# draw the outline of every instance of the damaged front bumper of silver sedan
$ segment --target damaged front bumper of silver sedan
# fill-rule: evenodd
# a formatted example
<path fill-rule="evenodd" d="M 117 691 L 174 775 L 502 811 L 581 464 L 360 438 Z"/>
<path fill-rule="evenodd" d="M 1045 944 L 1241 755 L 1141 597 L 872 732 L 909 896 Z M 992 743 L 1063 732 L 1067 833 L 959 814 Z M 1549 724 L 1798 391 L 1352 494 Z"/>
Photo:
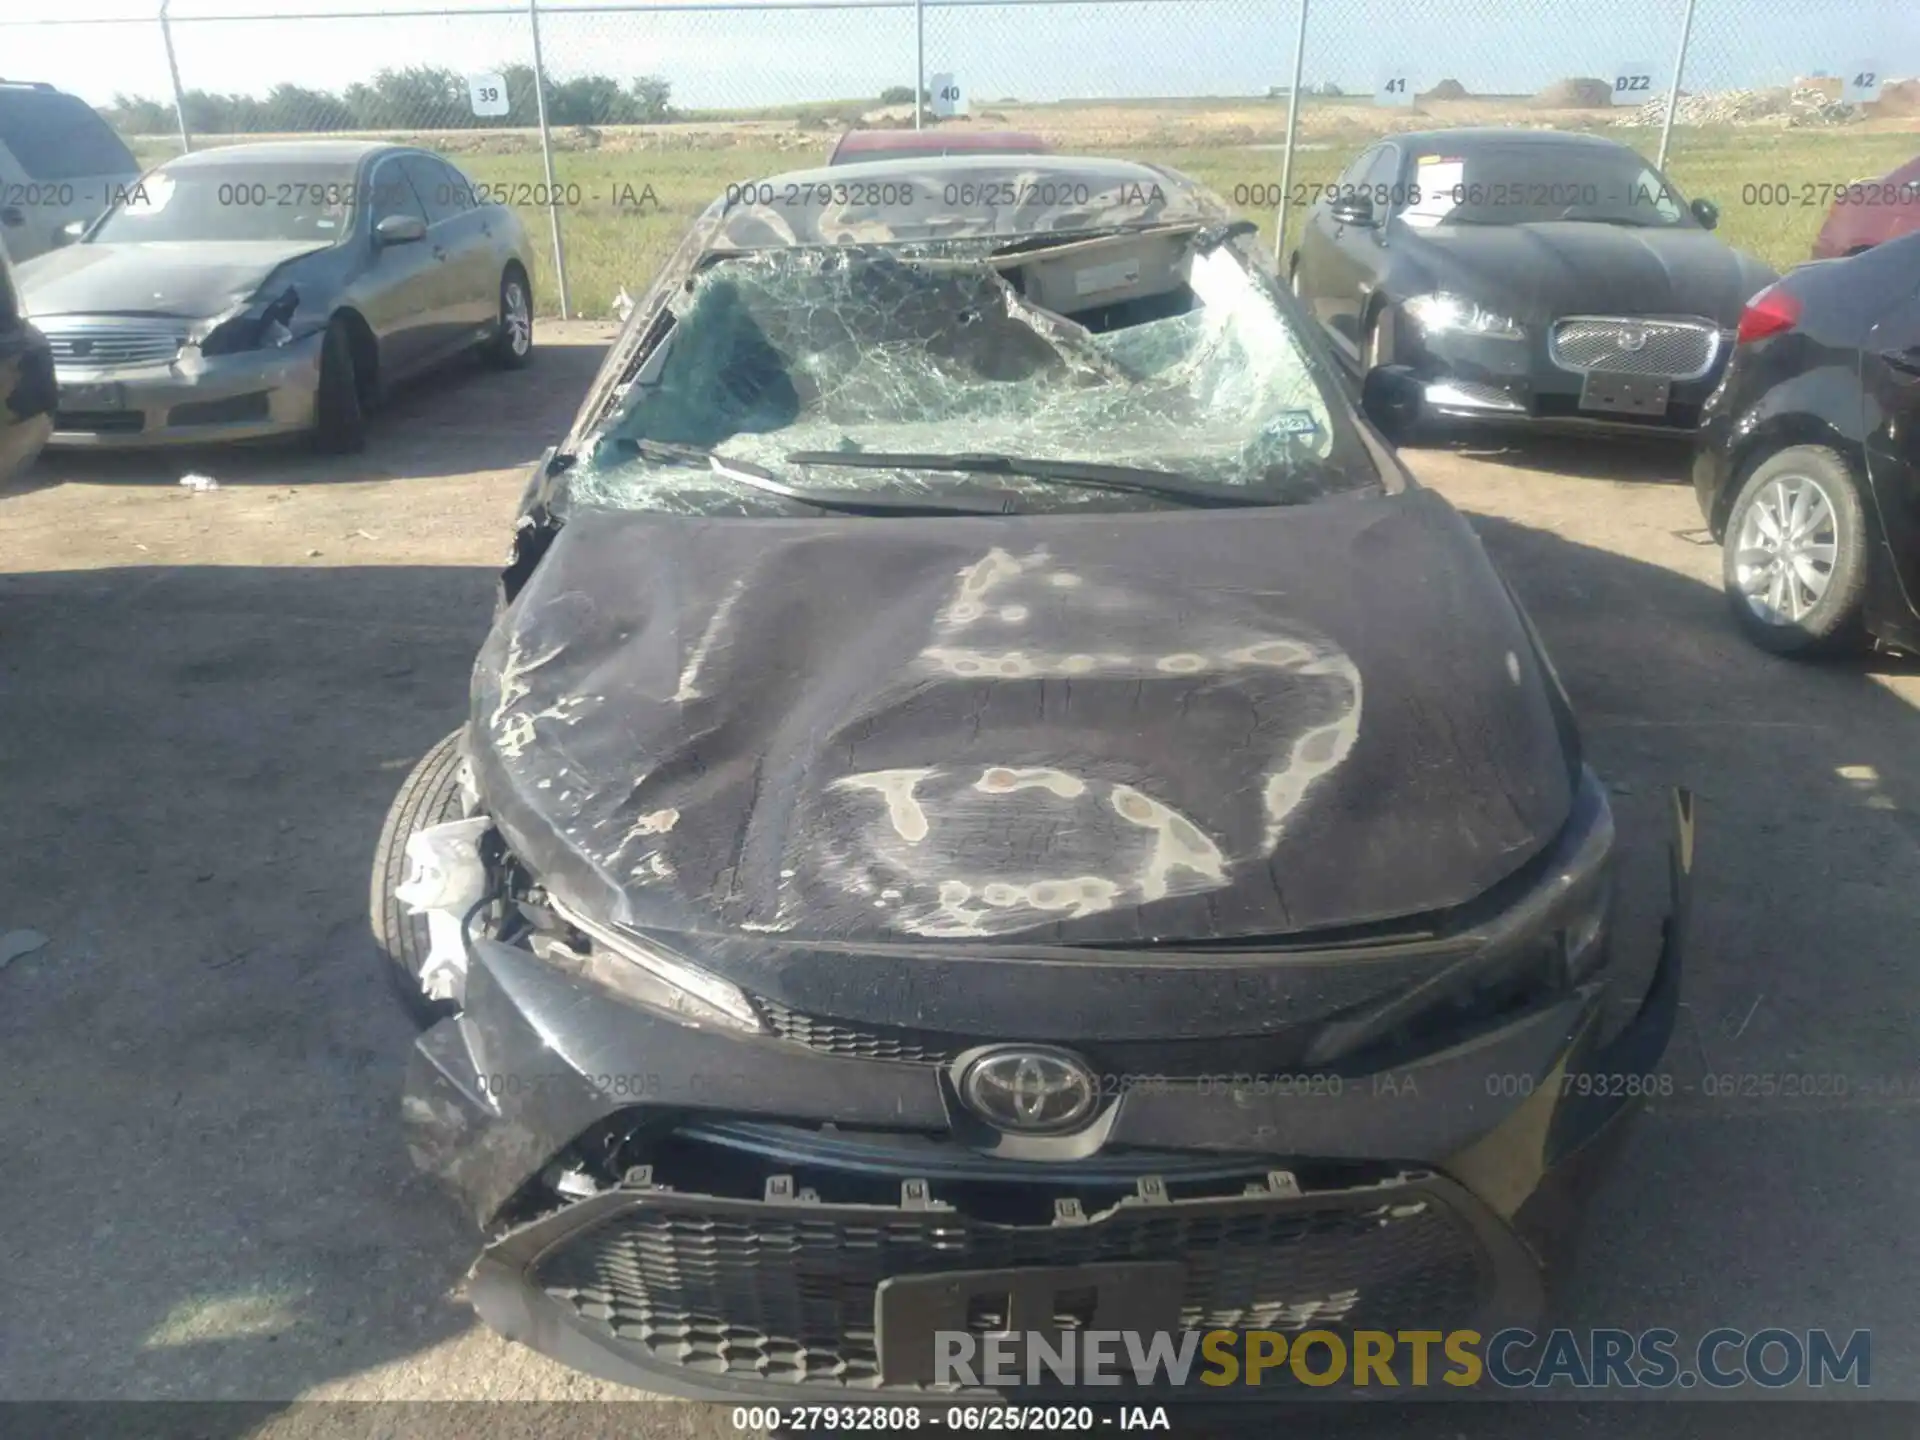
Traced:
<path fill-rule="evenodd" d="M 153 359 L 101 365 L 73 352 L 78 345 L 105 347 L 103 338 L 54 330 L 58 403 L 50 445 L 74 448 L 139 448 L 252 440 L 303 433 L 313 427 L 324 333 L 315 333 L 278 345 L 209 356 L 179 337 L 177 349 Z"/>
<path fill-rule="evenodd" d="M 1212 1073 L 1258 1067 L 1247 1036 L 1061 1040 L 1100 1073 L 1095 1118 L 1073 1133 L 1008 1138 L 984 1127 L 962 1092 L 971 1069 L 1013 1037 L 929 1031 L 808 1013 L 744 988 L 741 1015 L 669 984 L 675 970 L 624 964 L 605 925 L 572 926 L 550 911 L 510 939 L 469 938 L 460 971 L 461 1011 L 420 1038 L 403 1106 L 414 1161 L 450 1186 L 490 1236 L 469 1283 L 477 1312 L 500 1332 L 579 1369 L 655 1392 L 708 1398 L 949 1399 L 1004 1393 L 941 1383 L 929 1369 L 935 1329 L 1012 1328 L 990 1303 L 1068 1266 L 1074 1280 L 1018 1329 L 1113 1328 L 1116 1304 L 1166 1330 L 1441 1329 L 1536 1321 L 1563 1246 L 1642 1089 L 1592 1081 L 1656 1072 L 1676 1019 L 1694 854 L 1693 799 L 1673 795 L 1669 916 L 1653 978 L 1622 1029 L 1606 1034 L 1610 964 L 1510 995 L 1491 1011 L 1410 1005 L 1466 977 L 1512 971 L 1517 936 L 1559 923 L 1565 877 L 1612 832 L 1604 795 L 1588 773 L 1567 832 L 1527 887 L 1463 937 L 1358 956 L 1338 945 L 1270 957 L 1322 977 L 1293 989 L 1328 1000 L 1357 969 L 1393 970 L 1392 994 L 1257 1041 L 1312 1074 Z M 1146 957 L 1117 950 L 1084 957 L 1080 985 L 1113 988 Z M 1159 1279 L 1148 1294 L 1106 1295 L 1103 1285 L 1146 1261 Z M 451 859 L 439 892 L 467 898 Z"/>

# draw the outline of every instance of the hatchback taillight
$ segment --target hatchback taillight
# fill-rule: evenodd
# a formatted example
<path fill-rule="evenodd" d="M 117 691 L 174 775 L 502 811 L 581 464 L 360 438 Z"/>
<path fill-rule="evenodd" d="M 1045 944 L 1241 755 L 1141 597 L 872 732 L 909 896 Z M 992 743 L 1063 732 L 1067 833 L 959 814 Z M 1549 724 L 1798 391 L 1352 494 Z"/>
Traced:
<path fill-rule="evenodd" d="M 1761 291 L 1749 301 L 1739 320 L 1736 343 L 1747 343 L 1774 335 L 1793 328 L 1800 318 L 1802 309 L 1799 299 L 1775 285 Z"/>

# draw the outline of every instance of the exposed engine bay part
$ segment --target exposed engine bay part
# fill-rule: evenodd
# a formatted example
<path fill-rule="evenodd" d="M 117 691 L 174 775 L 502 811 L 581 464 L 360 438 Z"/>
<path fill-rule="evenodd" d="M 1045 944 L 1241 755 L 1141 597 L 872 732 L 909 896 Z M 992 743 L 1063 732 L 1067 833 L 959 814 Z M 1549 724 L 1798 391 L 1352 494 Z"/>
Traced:
<path fill-rule="evenodd" d="M 491 823 L 484 815 L 441 824 L 415 832 L 406 840 L 406 852 L 412 867 L 408 880 L 393 892 L 411 913 L 426 917 L 431 946 L 417 976 L 422 990 L 431 1000 L 463 1001 L 467 959 L 464 929 L 467 916 L 488 894 L 487 868 L 478 848 Z"/>

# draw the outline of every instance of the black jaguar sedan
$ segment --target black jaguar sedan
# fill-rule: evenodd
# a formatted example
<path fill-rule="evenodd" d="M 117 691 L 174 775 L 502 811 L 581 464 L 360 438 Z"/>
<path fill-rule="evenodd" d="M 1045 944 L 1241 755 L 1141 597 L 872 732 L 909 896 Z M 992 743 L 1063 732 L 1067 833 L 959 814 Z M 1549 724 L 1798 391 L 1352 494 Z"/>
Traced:
<path fill-rule="evenodd" d="M 1616 827 L 1539 640 L 1465 519 L 1413 479 L 1356 411 L 1247 226 L 1192 181 L 1149 165 L 1079 158 L 987 156 L 891 161 L 779 176 L 709 206 L 624 325 L 568 436 L 531 474 L 465 720 L 406 780 L 379 843 L 370 898 L 383 966 L 423 1023 L 403 1106 L 415 1161 L 454 1188 L 487 1237 L 467 1293 L 491 1325 L 566 1362 L 655 1391 L 827 1401 L 997 1393 L 998 1377 L 943 1372 L 936 1335 L 1103 1330 L 1449 1329 L 1539 1311 L 1542 1265 L 1638 1096 L 1651 1092 L 1678 1005 L 1681 914 L 1659 958 L 1617 955 L 1610 918 Z M 1683 913 L 1692 853 L 1690 805 L 1676 796 L 1671 880 Z"/>
<path fill-rule="evenodd" d="M 1391 365 L 1415 382 L 1384 422 L 1406 434 L 1461 421 L 1582 431 L 1609 430 L 1690 435 L 1723 367 L 1744 301 L 1775 278 L 1775 272 L 1713 236 L 1718 214 L 1709 200 L 1686 201 L 1664 175 L 1628 147 L 1606 138 L 1549 131 L 1462 129 L 1389 136 L 1363 152 L 1313 205 L 1288 264 L 1293 289 L 1321 325 L 1341 362 L 1360 374 Z"/>
<path fill-rule="evenodd" d="M 1751 640 L 1775 653 L 1809 655 L 1849 648 L 1869 639 L 1920 654 L 1920 235 L 1912 235 L 1848 258 L 1799 267 L 1754 299 L 1741 319 L 1733 361 L 1708 405 L 1692 474 L 1712 534 L 1723 542 L 1723 579 L 1734 617 Z"/>

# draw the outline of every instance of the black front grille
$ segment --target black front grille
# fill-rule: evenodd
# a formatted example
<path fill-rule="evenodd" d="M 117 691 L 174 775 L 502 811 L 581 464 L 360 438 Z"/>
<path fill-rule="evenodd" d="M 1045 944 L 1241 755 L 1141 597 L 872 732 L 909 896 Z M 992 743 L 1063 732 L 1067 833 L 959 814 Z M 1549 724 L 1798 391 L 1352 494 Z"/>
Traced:
<path fill-rule="evenodd" d="M 755 1002 L 764 1023 L 781 1038 L 827 1054 L 866 1059 L 945 1064 L 974 1044 L 983 1043 L 941 1033 L 893 1027 L 863 1027 L 850 1023 L 806 1015 L 760 997 Z"/>
<path fill-rule="evenodd" d="M 948 1064 L 965 1051 L 986 1045 L 1030 1043 L 1064 1044 L 1085 1059 L 1105 1085 L 1116 1086 L 1130 1078 L 1192 1079 L 1197 1077 L 1266 1076 L 1282 1073 L 1299 1062 L 1309 1033 L 1304 1026 L 1273 1034 L 1114 1041 L 1060 1041 L 1031 1036 L 973 1036 L 900 1027 L 882 1026 L 808 1015 L 761 997 L 754 1001 L 764 1023 L 778 1037 L 823 1053 L 845 1057 L 936 1065 Z"/>
<path fill-rule="evenodd" d="M 168 423 L 172 426 L 188 426 L 264 420 L 270 415 L 270 395 L 266 390 L 212 400 L 187 402 L 170 409 Z"/>
<path fill-rule="evenodd" d="M 144 413 L 139 411 L 63 411 L 56 412 L 55 429 L 62 432 L 79 433 L 117 434 L 138 433 L 144 428 Z"/>
<path fill-rule="evenodd" d="M 713 1375 L 872 1391 L 880 1385 L 874 1330 L 875 1288 L 888 1277 L 1015 1267 L 1179 1260 L 1189 1267 L 1179 1315 L 1182 1329 L 1449 1329 L 1478 1319 L 1494 1287 L 1493 1260 L 1464 1214 L 1435 1188 L 1399 1185 L 1361 1192 L 1330 1192 L 1325 1202 L 1256 1198 L 1150 1204 L 1130 1201 L 1087 1222 L 1024 1226 L 990 1224 L 954 1210 L 757 1204 L 662 1192 L 575 1234 L 544 1255 L 531 1280 L 612 1342 L 642 1351 L 652 1361 Z M 1073 1329 L 1074 1316 L 1062 1313 L 1055 1323 Z"/>

